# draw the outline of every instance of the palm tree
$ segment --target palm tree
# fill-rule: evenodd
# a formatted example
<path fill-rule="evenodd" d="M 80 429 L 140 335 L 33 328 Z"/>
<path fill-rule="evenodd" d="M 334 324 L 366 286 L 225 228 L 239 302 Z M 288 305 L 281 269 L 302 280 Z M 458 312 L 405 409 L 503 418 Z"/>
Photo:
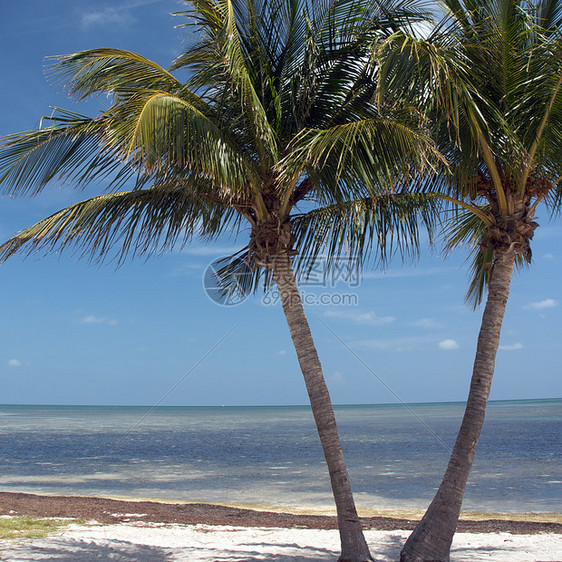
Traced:
<path fill-rule="evenodd" d="M 0 149 L 0 180 L 6 193 L 37 195 L 50 181 L 64 181 L 76 188 L 104 183 L 107 192 L 64 209 L 21 232 L 0 247 L 0 261 L 20 252 L 46 251 L 76 246 L 92 258 L 102 258 L 118 247 L 118 259 L 165 250 L 198 236 L 209 239 L 248 226 L 251 234 L 241 264 L 275 279 L 307 389 L 330 475 L 337 511 L 342 546 L 341 560 L 362 561 L 371 559 L 354 503 L 331 402 L 295 280 L 295 263 L 306 273 L 307 263 L 327 248 L 333 257 L 341 250 L 360 256 L 374 244 L 384 258 L 393 251 L 396 234 L 404 235 L 399 245 L 417 238 L 416 211 L 430 224 L 432 213 L 424 214 L 424 197 L 410 196 L 398 188 L 436 152 L 420 126 L 420 116 L 414 111 L 375 101 L 369 73 L 373 71 L 365 47 L 397 30 L 398 21 L 417 17 L 410 7 L 391 11 L 359 0 L 192 0 L 184 13 L 196 40 L 174 63 L 170 72 L 134 52 L 111 49 L 90 50 L 56 58 L 53 73 L 78 101 L 102 92 L 112 99 L 111 107 L 93 118 L 58 109 L 47 127 L 7 136 Z M 176 73 L 187 73 L 187 79 L 181 82 Z"/>
<path fill-rule="evenodd" d="M 442 0 L 448 16 L 443 24 L 448 48 L 453 46 L 463 64 L 439 85 L 439 97 L 448 92 L 447 106 L 438 103 L 436 143 L 450 163 L 450 173 L 439 176 L 440 196 L 452 202 L 461 210 L 454 220 L 449 245 L 468 243 L 473 249 L 473 279 L 467 296 L 476 306 L 486 287 L 488 292 L 480 330 L 466 410 L 443 480 L 425 515 L 407 541 L 401 553 L 401 562 L 448 561 L 451 543 L 457 524 L 465 488 L 482 428 L 493 375 L 496 355 L 514 267 L 531 262 L 531 241 L 536 228 L 535 215 L 538 205 L 542 204 L 554 211 L 560 207 L 562 171 L 562 44 L 561 40 L 562 4 L 559 0 Z"/>

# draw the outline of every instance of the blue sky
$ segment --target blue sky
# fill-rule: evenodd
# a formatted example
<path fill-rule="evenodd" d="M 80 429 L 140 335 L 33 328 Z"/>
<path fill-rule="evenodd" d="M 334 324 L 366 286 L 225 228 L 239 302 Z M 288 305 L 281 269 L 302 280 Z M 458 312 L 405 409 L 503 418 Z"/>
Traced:
<path fill-rule="evenodd" d="M 306 404 L 307 397 L 280 305 L 265 305 L 261 297 L 253 297 L 238 306 L 220 307 L 204 295 L 202 276 L 210 261 L 246 244 L 243 235 L 239 241 L 221 240 L 212 247 L 197 241 L 187 248 L 145 261 L 130 261 L 117 270 L 115 264 L 91 265 L 70 252 L 41 258 L 13 258 L 0 267 L 0 377 L 3 403 L 98 404 L 165 405 L 227 405 Z M 307 310 L 334 403 L 377 403 L 463 400 L 466 396 L 481 314 L 463 304 L 469 273 L 462 250 L 444 260 L 439 252 L 425 249 L 418 264 L 393 262 L 386 273 L 368 269 L 358 285 L 341 280 L 333 287 L 301 287 L 313 301 L 324 295 L 331 304 L 309 304 Z M 173 28 L 180 21 L 169 14 L 182 7 L 172 0 L 97 2 L 78 0 L 6 2 L 0 22 L 0 66 L 3 78 L 0 90 L 0 135 L 36 127 L 41 117 L 49 114 L 51 105 L 92 113 L 105 102 L 101 97 L 79 108 L 48 82 L 44 74 L 45 56 L 98 47 L 118 47 L 136 51 L 166 66 L 180 53 L 187 31 Z M 503 331 L 492 394 L 493 399 L 562 397 L 560 378 L 562 296 L 560 292 L 562 221 L 550 220 L 544 208 L 539 214 L 540 227 L 535 234 L 533 267 L 515 275 Z M 5 240 L 24 227 L 73 202 L 102 190 L 93 188 L 83 194 L 55 185 L 34 199 L 0 197 L 0 239 Z M 354 304 L 337 305 L 341 295 L 349 295 Z"/>

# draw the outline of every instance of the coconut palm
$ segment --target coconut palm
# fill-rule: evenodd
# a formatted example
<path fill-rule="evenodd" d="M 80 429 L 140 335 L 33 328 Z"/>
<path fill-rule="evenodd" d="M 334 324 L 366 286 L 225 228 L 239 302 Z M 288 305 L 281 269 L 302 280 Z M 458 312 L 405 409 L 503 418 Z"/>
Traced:
<path fill-rule="evenodd" d="M 438 98 L 447 92 L 448 104 L 435 104 L 439 112 L 435 119 L 440 125 L 436 137 L 437 144 L 449 161 L 450 173 L 441 175 L 438 181 L 442 196 L 462 209 L 453 221 L 449 245 L 467 244 L 473 248 L 473 278 L 467 297 L 477 305 L 487 287 L 487 294 L 465 414 L 442 482 L 426 513 L 406 543 L 401 554 L 401 561 L 447 561 L 461 506 L 464 492 L 483 423 L 493 375 L 501 328 L 515 265 L 530 263 L 533 233 L 538 225 L 535 221 L 537 206 L 542 203 L 553 211 L 560 207 L 562 171 L 562 38 L 559 27 L 562 22 L 562 3 L 558 0 L 464 0 L 442 0 L 448 16 L 444 24 L 448 49 L 453 45 L 464 64 L 440 83 Z M 434 85 L 444 77 L 433 73 Z"/>
<path fill-rule="evenodd" d="M 276 283 L 307 388 L 330 475 L 342 545 L 341 560 L 363 561 L 371 559 L 354 503 L 331 402 L 295 281 L 295 262 L 305 274 L 309 263 L 325 250 L 334 258 L 340 250 L 359 257 L 374 245 L 383 259 L 406 242 L 416 242 L 416 211 L 430 224 L 432 213 L 424 214 L 424 197 L 404 193 L 401 187 L 436 152 L 420 128 L 420 115 L 411 109 L 374 101 L 369 49 L 380 39 L 396 31 L 398 22 L 418 17 L 410 5 L 393 9 L 355 0 L 193 0 L 182 13 L 195 40 L 168 71 L 140 55 L 121 50 L 97 49 L 59 57 L 54 61 L 54 75 L 78 101 L 100 92 L 109 95 L 111 107 L 93 118 L 58 109 L 47 127 L 7 136 L 0 149 L 0 179 L 5 191 L 14 195 L 39 193 L 49 182 L 62 181 L 77 189 L 90 184 L 105 185 L 105 193 L 68 207 L 24 230 L 0 247 L 0 260 L 19 252 L 49 251 L 75 246 L 96 260 L 116 252 L 119 258 L 157 252 L 188 242 L 195 236 L 208 239 L 249 226 L 249 242 L 239 263 L 255 272 L 265 271 Z"/>

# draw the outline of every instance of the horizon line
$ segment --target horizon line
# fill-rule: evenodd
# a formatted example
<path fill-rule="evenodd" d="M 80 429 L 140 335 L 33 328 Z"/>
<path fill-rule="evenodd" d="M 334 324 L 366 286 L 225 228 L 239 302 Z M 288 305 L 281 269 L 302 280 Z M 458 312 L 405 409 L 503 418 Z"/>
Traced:
<path fill-rule="evenodd" d="M 218 404 L 204 405 L 161 405 L 157 406 L 145 404 L 61 404 L 29 403 L 8 403 L 6 404 L 0 404 L 0 407 L 46 407 L 53 408 L 57 407 L 68 408 L 79 407 L 88 408 L 153 408 L 153 410 L 167 408 L 295 408 L 301 407 L 310 408 L 310 404 L 242 404 L 222 405 Z M 434 405 L 457 404 L 466 404 L 466 400 L 445 400 L 447 401 L 417 402 L 396 402 L 374 403 L 343 403 L 333 404 L 334 408 L 343 407 L 389 406 L 413 406 Z M 562 397 L 544 397 L 540 398 L 525 398 L 497 399 L 489 400 L 487 403 L 552 401 L 562 400 Z"/>

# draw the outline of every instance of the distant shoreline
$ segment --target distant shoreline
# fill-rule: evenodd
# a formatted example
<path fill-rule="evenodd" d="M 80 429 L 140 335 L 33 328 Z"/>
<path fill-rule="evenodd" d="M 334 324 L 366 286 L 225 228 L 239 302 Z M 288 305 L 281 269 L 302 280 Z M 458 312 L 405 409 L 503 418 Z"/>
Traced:
<path fill-rule="evenodd" d="M 129 500 L 82 496 L 56 496 L 11 492 L 0 492 L 0 514 L 13 516 L 24 515 L 39 517 L 59 517 L 92 520 L 105 524 L 127 523 L 137 521 L 166 524 L 209 525 L 233 525 L 243 527 L 264 527 L 330 529 L 337 528 L 336 517 L 325 515 L 269 511 L 213 504 L 191 503 L 170 503 L 162 501 Z M 458 532 L 477 533 L 507 532 L 513 534 L 562 533 L 562 514 L 466 514 L 459 523 Z M 415 527 L 418 518 L 403 518 L 399 510 L 388 516 L 379 515 L 361 518 L 365 529 L 382 530 L 409 530 Z"/>

